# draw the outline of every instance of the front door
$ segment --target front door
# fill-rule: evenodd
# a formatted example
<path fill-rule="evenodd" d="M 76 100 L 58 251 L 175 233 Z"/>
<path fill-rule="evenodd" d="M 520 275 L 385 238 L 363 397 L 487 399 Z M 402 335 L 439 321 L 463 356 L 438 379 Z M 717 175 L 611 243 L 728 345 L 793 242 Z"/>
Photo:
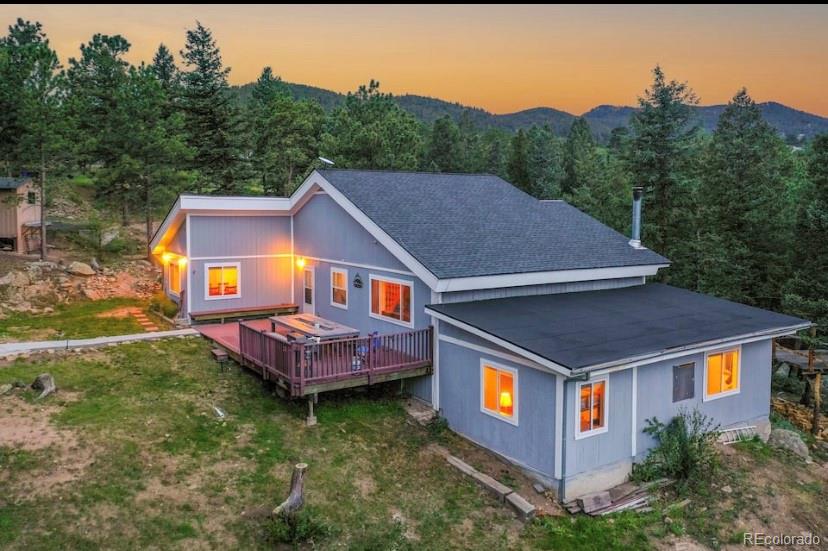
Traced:
<path fill-rule="evenodd" d="M 303 312 L 306 313 L 315 314 L 314 299 L 315 275 L 314 268 L 305 266 L 303 273 Z"/>

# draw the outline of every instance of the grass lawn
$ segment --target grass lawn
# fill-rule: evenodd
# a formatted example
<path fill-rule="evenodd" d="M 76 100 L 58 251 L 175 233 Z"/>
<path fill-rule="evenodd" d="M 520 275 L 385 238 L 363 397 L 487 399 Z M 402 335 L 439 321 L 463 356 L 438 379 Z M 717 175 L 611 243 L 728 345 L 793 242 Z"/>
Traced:
<path fill-rule="evenodd" d="M 386 550 L 391 549 L 647 549 L 689 534 L 714 547 L 733 540 L 779 503 L 760 499 L 772 490 L 786 501 L 782 513 L 800 517 L 800 525 L 826 521 L 824 480 L 817 477 L 802 478 L 803 484 L 781 484 L 801 466 L 762 449 L 733 449 L 721 477 L 732 486 L 727 494 L 718 481 L 708 497 L 695 497 L 692 506 L 675 511 L 662 504 L 647 514 L 621 514 L 611 518 L 547 517 L 527 525 L 432 452 L 435 441 L 461 453 L 468 444 L 450 433 L 424 428 L 410 422 L 394 393 L 394 386 L 323 398 L 317 410 L 318 426 L 304 427 L 305 406 L 277 399 L 259 379 L 235 367 L 222 373 L 209 358 L 209 345 L 196 337 L 122 345 L 101 350 L 16 360 L 0 367 L 0 382 L 29 381 L 46 370 L 53 374 L 61 391 L 39 404 L 29 390 L 0 398 L 0 430 L 9 427 L 32 434 L 25 444 L 0 446 L 0 547 L 5 549 L 290 548 L 273 540 L 280 531 L 266 516 L 286 495 L 293 464 L 307 461 L 306 505 L 299 531 L 314 541 L 299 548 Z M 759 504 L 753 517 L 744 517 L 752 500 Z M 757 468 L 763 477 L 775 477 L 772 484 L 752 476 Z M 213 405 L 228 413 L 223 421 L 214 414 Z"/>
<path fill-rule="evenodd" d="M 145 331 L 133 316 L 125 314 L 119 310 L 129 307 L 140 307 L 147 314 L 147 302 L 136 299 L 115 298 L 95 301 L 84 301 L 58 305 L 53 313 L 38 315 L 19 313 L 11 313 L 4 319 L 0 319 L 0 342 L 36 340 L 73 339 L 136 333 Z M 154 314 L 149 313 L 150 318 L 160 327 L 165 324 Z"/>

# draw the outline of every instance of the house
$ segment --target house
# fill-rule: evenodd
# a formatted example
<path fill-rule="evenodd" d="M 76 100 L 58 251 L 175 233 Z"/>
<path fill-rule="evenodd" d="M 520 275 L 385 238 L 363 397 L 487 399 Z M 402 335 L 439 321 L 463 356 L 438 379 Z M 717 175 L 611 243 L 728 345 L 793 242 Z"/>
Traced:
<path fill-rule="evenodd" d="M 249 313 L 295 303 L 301 311 L 357 329 L 361 335 L 430 330 L 433 341 L 427 357 L 430 368 L 405 381 L 409 392 L 437 410 L 452 430 L 516 464 L 567 500 L 621 482 L 654 443 L 642 430 L 651 416 L 666 420 L 683 408 L 698 408 L 724 426 L 756 426 L 760 433 L 768 431 L 772 339 L 810 326 L 807 321 L 647 281 L 670 262 L 641 244 L 636 233 L 630 240 L 562 201 L 538 201 L 496 176 L 347 170 L 318 170 L 289 198 L 180 196 L 152 241 L 153 252 L 165 261 L 165 288 L 193 320 L 208 312 L 238 310 Z M 634 199 L 634 233 L 640 228 L 640 192 Z M 287 359 L 286 348 L 272 349 L 269 355 Z M 358 345 L 339 354 L 351 362 Z M 293 364 L 281 373 L 304 372 Z M 267 331 L 250 335 L 266 340 Z"/>
<path fill-rule="evenodd" d="M 39 198 L 39 192 L 29 177 L 20 178 L 0 177 L 0 243 L 10 246 L 15 252 L 27 253 L 38 246 L 30 241 L 39 241 L 39 235 L 35 229 L 39 226 L 40 217 Z"/>

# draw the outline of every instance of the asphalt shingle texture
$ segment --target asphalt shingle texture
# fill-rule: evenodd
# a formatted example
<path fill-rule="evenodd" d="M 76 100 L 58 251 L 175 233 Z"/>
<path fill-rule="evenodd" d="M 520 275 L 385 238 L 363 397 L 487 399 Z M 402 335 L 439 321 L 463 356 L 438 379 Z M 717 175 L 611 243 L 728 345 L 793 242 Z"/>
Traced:
<path fill-rule="evenodd" d="M 533 272 L 661 264 L 669 262 L 651 250 L 630 248 L 626 237 L 562 201 L 539 201 L 496 176 L 475 174 L 449 174 L 327 169 L 318 172 L 439 279 Z"/>
<path fill-rule="evenodd" d="M 428 305 L 430 309 L 472 326 L 570 369 L 578 369 L 650 354 L 664 353 L 677 348 L 769 330 L 786 328 L 808 323 L 801 319 L 661 284 L 647 284 L 618 289 Z"/>

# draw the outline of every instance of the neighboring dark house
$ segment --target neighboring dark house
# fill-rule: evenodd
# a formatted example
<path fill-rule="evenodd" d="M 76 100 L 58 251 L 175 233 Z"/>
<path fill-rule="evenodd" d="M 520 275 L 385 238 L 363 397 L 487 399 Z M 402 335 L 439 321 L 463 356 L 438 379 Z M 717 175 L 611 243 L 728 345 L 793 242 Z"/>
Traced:
<path fill-rule="evenodd" d="M 39 193 L 29 177 L 18 178 L 0 177 L 0 244 L 4 244 L 16 252 L 27 253 L 37 248 L 39 241 L 39 236 L 36 230 L 40 220 Z"/>
<path fill-rule="evenodd" d="M 670 262 L 562 201 L 538 201 L 496 176 L 349 170 L 315 170 L 290 198 L 180 196 L 150 244 L 165 264 L 165 287 L 187 316 L 292 303 L 305 312 L 369 333 L 388 334 L 433 328 L 433 372 L 406 381 L 408 390 L 440 412 L 452 430 L 517 464 L 567 499 L 621 482 L 654 444 L 642 431 L 647 418 L 669 419 L 682 408 L 698 408 L 724 427 L 751 425 L 764 435 L 768 429 L 772 339 L 808 327 L 810 322 L 647 281 Z"/>

